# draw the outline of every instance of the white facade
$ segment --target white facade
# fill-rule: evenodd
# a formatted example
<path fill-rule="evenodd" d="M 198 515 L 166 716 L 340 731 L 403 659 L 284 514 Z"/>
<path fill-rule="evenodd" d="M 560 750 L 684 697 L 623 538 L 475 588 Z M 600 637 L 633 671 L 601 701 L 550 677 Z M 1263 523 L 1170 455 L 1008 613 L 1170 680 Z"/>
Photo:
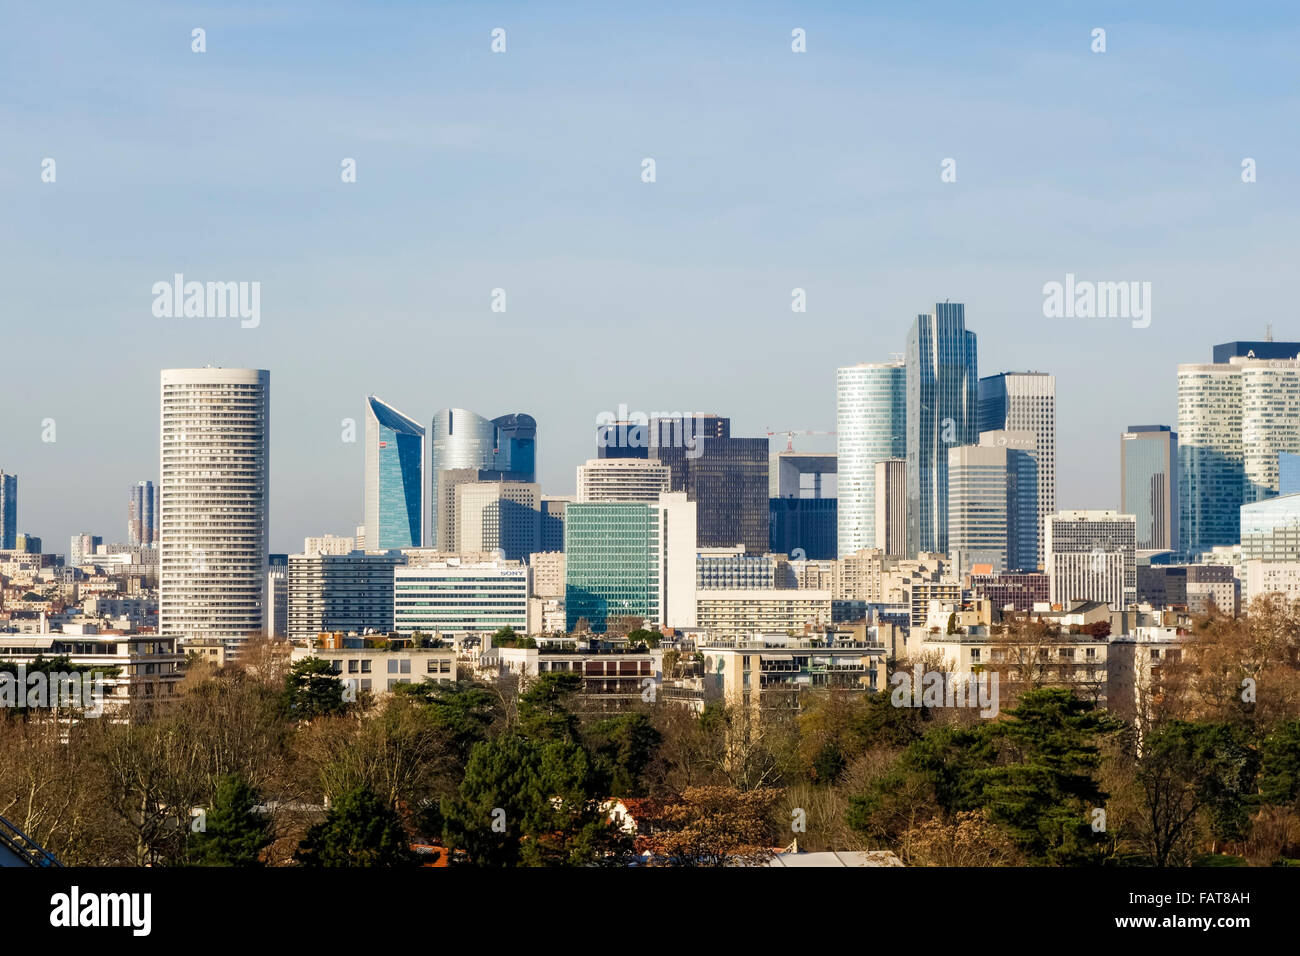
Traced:
<path fill-rule="evenodd" d="M 264 628 L 268 556 L 269 445 L 269 374 L 268 370 L 207 368 L 165 370 L 161 373 L 160 592 L 159 630 L 162 635 L 180 638 L 211 637 L 222 639 L 231 652 Z"/>
<path fill-rule="evenodd" d="M 656 459 L 608 458 L 604 459 L 592 459 L 577 467 L 577 502 L 629 502 L 656 503 L 661 494 L 671 491 L 670 466 Z"/>
<path fill-rule="evenodd" d="M 1249 612 L 1249 605 L 1255 598 L 1266 594 L 1279 593 L 1292 601 L 1300 598 L 1300 563 L 1292 562 L 1269 562 L 1258 559 L 1251 559 L 1244 562 L 1246 611 Z"/>
<path fill-rule="evenodd" d="M 341 537 L 327 534 L 323 536 L 309 537 L 304 538 L 303 554 L 344 555 L 358 548 L 355 537 Z"/>
<path fill-rule="evenodd" d="M 980 431 L 1005 430 L 1031 432 L 1034 436 L 1034 448 L 1038 470 L 1038 553 L 1040 561 L 1045 561 L 1045 538 L 1047 518 L 1056 512 L 1056 411 L 1055 378 L 1050 374 L 1037 372 L 1003 373 L 1006 392 L 1005 416 L 999 422 L 981 422 Z"/>
<path fill-rule="evenodd" d="M 527 634 L 533 629 L 529 620 L 530 570 L 519 562 L 500 560 L 463 562 L 455 557 L 417 566 L 398 566 L 394 573 L 394 628 L 399 634 L 408 635 L 418 631 L 428 634 L 463 633 L 491 634 L 504 626 L 520 634 Z"/>
<path fill-rule="evenodd" d="M 1121 610 L 1136 602 L 1136 517 L 1111 510 L 1077 510 L 1059 512 L 1048 519 L 1046 539 L 1050 603 L 1065 605 L 1077 601 L 1105 602 L 1112 610 Z"/>
<path fill-rule="evenodd" d="M 659 570 L 661 619 L 665 626 L 676 628 L 696 627 L 697 615 L 696 597 L 697 593 L 697 504 L 689 500 L 684 492 L 659 494 L 661 564 Z"/>

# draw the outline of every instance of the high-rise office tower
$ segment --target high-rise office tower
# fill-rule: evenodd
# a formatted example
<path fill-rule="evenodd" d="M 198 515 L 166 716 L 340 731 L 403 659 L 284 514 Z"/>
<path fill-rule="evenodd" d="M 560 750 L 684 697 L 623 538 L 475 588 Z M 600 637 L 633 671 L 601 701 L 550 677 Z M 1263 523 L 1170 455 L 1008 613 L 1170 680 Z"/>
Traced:
<path fill-rule="evenodd" d="M 455 551 L 453 518 L 448 517 L 454 508 L 454 494 L 443 491 L 444 473 L 451 471 L 462 473 L 454 480 L 498 480 L 535 482 L 536 445 L 536 421 L 530 416 L 522 413 L 507 415 L 491 420 L 465 409 L 443 409 L 434 415 L 430 427 L 429 526 L 426 538 L 430 546 L 445 551 Z M 372 533 L 367 529 L 368 542 Z"/>
<path fill-rule="evenodd" d="M 611 619 L 629 616 L 643 618 L 647 624 L 661 624 L 673 627 L 695 627 L 697 504 L 682 492 L 662 494 L 656 503 L 610 502 L 572 503 L 567 510 L 565 522 L 566 628 L 573 632 L 580 620 L 586 620 L 594 632 L 605 632 Z"/>
<path fill-rule="evenodd" d="M 372 394 L 366 398 L 365 431 L 364 519 L 369 550 L 383 550 L 421 547 L 423 543 L 423 473 L 425 449 L 425 429 Z"/>
<path fill-rule="evenodd" d="M 17 476 L 0 470 L 0 549 L 14 549 L 17 532 Z"/>
<path fill-rule="evenodd" d="M 1075 601 L 1105 602 L 1112 610 L 1122 610 L 1136 601 L 1137 582 L 1136 561 L 1136 521 L 1134 516 L 1121 514 L 1111 510 L 1078 510 L 1060 512 L 1049 517 L 1046 535 L 1046 572 L 1049 578 L 1050 599 L 1055 605 Z"/>
<path fill-rule="evenodd" d="M 1208 551 L 1216 546 L 1236 545 L 1240 538 L 1240 506 L 1274 496 L 1281 490 L 1280 457 L 1300 453 L 1300 358 L 1260 358 L 1228 354 L 1226 363 L 1188 364 L 1178 366 L 1178 492 L 1180 515 L 1178 530 L 1181 550 L 1193 554 Z M 1265 343 L 1297 350 L 1292 355 L 1300 354 L 1300 345 L 1289 343 Z M 1217 357 L 1228 346 L 1217 346 Z"/>
<path fill-rule="evenodd" d="M 994 573 L 1036 568 L 1037 542 L 1037 463 L 1035 457 L 1035 437 L 1032 433 L 1000 430 L 981 433 L 979 445 L 958 447 L 949 450 L 949 549 L 959 574 L 969 573 L 975 564 L 990 564 Z"/>
<path fill-rule="evenodd" d="M 234 656 L 246 639 L 264 630 L 268 561 L 269 443 L 270 420 L 268 370 L 203 368 L 164 370 L 161 374 L 161 479 L 159 488 L 160 550 L 159 633 L 164 636 L 221 638 Z"/>
<path fill-rule="evenodd" d="M 543 495 L 540 500 L 539 507 L 541 513 L 539 539 L 539 550 L 543 552 L 562 552 L 564 545 L 564 520 L 567 506 L 576 499 L 572 496 L 553 496 Z"/>
<path fill-rule="evenodd" d="M 455 543 L 457 550 L 464 552 L 488 552 L 501 550 L 507 560 L 526 560 L 529 554 L 539 550 L 541 514 L 539 508 L 540 488 L 534 483 L 499 481 L 477 481 L 457 483 L 455 491 Z"/>
<path fill-rule="evenodd" d="M 838 467 L 837 457 L 834 453 L 798 452 L 789 448 L 769 457 L 769 550 L 799 559 L 830 560 L 837 557 L 838 509 L 836 480 Z"/>
<path fill-rule="evenodd" d="M 878 546 L 876 464 L 883 460 L 904 458 L 907 453 L 907 369 L 902 361 L 883 363 L 865 363 L 837 369 L 837 550 L 840 557 Z"/>
<path fill-rule="evenodd" d="M 1136 520 L 1136 546 L 1138 550 L 1178 550 L 1178 525 L 1179 515 L 1177 469 L 1178 453 L 1178 436 L 1169 426 L 1149 425 L 1145 426 L 1131 426 L 1121 435 L 1121 513 L 1134 515 Z"/>
<path fill-rule="evenodd" d="M 592 459 L 577 467 L 577 502 L 615 501 L 642 502 L 657 502 L 660 494 L 670 491 L 671 475 L 668 465 L 656 459 L 628 458 Z"/>
<path fill-rule="evenodd" d="M 153 481 L 139 481 L 131 488 L 128 509 L 128 544 L 135 547 L 156 547 L 158 543 L 158 497 Z"/>
<path fill-rule="evenodd" d="M 1056 512 L 1056 400 L 1054 375 L 1042 372 L 1007 372 L 979 379 L 979 429 L 980 433 L 1002 430 L 1033 433 L 1035 441 L 1034 449 L 1037 468 L 1038 498 L 1035 523 L 1035 555 L 1024 555 L 1024 570 L 1032 570 L 1042 565 L 1046 518 Z"/>
<path fill-rule="evenodd" d="M 653 431 L 649 457 L 667 464 L 670 470 L 672 492 L 685 492 L 690 500 L 698 505 L 698 547 L 726 547 L 741 545 L 748 551 L 762 553 L 768 549 L 770 528 L 768 438 L 735 438 L 730 435 L 730 419 L 714 415 L 659 420 Z"/>
<path fill-rule="evenodd" d="M 938 303 L 933 313 L 918 315 L 909 332 L 906 349 L 906 408 L 909 553 L 948 551 L 948 452 L 951 447 L 978 443 L 978 379 L 976 334 L 965 329 L 962 303 Z"/>

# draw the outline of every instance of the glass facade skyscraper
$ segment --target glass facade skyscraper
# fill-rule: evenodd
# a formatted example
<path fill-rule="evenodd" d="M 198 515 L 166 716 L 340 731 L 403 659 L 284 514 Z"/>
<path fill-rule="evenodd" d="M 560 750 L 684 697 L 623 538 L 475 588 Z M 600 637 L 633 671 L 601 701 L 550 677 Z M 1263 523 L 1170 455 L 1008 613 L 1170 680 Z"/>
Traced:
<path fill-rule="evenodd" d="M 905 457 L 907 446 L 907 370 L 903 362 L 884 363 L 865 363 L 837 369 L 837 552 L 840 557 L 877 546 L 876 523 L 876 462 Z"/>
<path fill-rule="evenodd" d="M 366 398 L 365 433 L 364 519 L 367 550 L 383 550 L 423 547 L 423 477 L 425 438 L 424 428 L 372 394 Z"/>
<path fill-rule="evenodd" d="M 1134 515 L 1136 519 L 1136 546 L 1138 550 L 1177 550 L 1179 545 L 1178 532 L 1179 511 L 1177 474 L 1178 436 L 1169 426 L 1152 425 L 1148 426 L 1131 426 L 1121 437 L 1121 513 Z"/>
<path fill-rule="evenodd" d="M 976 334 L 965 329 L 962 303 L 938 303 L 933 313 L 918 315 L 908 335 L 906 351 L 906 412 L 909 552 L 948 552 L 948 450 L 953 447 L 978 443 L 978 382 Z"/>
<path fill-rule="evenodd" d="M 7 474 L 0 470 L 0 549 L 14 549 L 16 545 L 17 523 L 17 475 Z"/>

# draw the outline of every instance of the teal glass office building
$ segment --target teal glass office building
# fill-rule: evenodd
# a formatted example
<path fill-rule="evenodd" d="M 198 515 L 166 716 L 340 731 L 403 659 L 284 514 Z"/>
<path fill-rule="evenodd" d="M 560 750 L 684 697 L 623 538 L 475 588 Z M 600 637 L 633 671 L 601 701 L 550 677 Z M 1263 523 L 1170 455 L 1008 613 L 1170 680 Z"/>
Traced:
<path fill-rule="evenodd" d="M 660 589 L 661 547 L 660 510 L 646 503 L 571 503 L 567 506 L 564 529 L 566 564 L 566 629 L 572 632 L 584 617 L 595 633 L 604 633 L 610 619 L 629 615 L 644 618 L 648 625 L 660 620 Z"/>
<path fill-rule="evenodd" d="M 365 439 L 366 443 L 364 519 L 367 551 L 422 547 L 425 428 L 371 394 L 366 402 Z"/>

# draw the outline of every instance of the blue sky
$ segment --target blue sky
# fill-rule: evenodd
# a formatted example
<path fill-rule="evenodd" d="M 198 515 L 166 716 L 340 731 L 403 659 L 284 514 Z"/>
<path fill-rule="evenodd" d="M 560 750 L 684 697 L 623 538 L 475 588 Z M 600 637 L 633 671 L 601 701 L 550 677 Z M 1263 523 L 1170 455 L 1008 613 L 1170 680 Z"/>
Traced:
<path fill-rule="evenodd" d="M 911 317 L 945 298 L 966 303 L 968 326 L 978 333 L 981 375 L 1014 368 L 1054 371 L 1058 381 L 1058 501 L 1063 508 L 1118 506 L 1118 436 L 1127 424 L 1175 422 L 1177 362 L 1209 360 L 1212 344 L 1236 338 L 1300 338 L 1290 286 L 1297 271 L 1297 12 L 1289 4 L 1043 4 L 661 3 L 625 10 L 595 3 L 134 3 L 6 4 L 0 43 L 0 238 L 5 386 L 0 392 L 0 468 L 20 475 L 20 524 L 61 552 L 75 530 L 124 538 L 127 487 L 157 474 L 158 370 L 212 364 L 272 370 L 272 550 L 297 550 L 305 533 L 348 533 L 361 519 L 361 446 L 340 441 L 342 418 L 359 418 L 369 391 L 423 422 L 446 405 L 537 416 L 543 491 L 572 494 L 575 466 L 593 453 L 595 415 L 620 406 L 729 413 L 734 433 L 833 428 L 835 367 L 901 353 Z M 179 271 L 190 279 L 262 282 L 262 325 L 242 330 L 237 320 L 153 318 L 151 285 Z M 1153 323 L 1043 318 L 1041 286 L 1070 272 L 1087 279 L 1151 281 Z M 808 313 L 790 312 L 791 288 L 807 289 Z M 490 312 L 491 289 L 507 289 L 508 312 Z M 492 28 L 507 30 L 507 53 L 489 52 Z M 807 54 L 790 52 L 792 28 L 807 30 Z M 191 28 L 206 29 L 207 53 L 190 52 Z M 357 183 L 339 181 L 342 158 L 357 160 Z M 1107 29 L 1107 52 L 1090 52 L 1092 28 Z M 1242 158 L 1257 160 L 1258 182 L 1241 183 Z M 957 183 L 940 182 L 940 163 L 957 159 Z M 657 182 L 640 182 L 642 158 L 656 159 Z M 56 159 L 57 182 L 41 183 L 42 158 Z M 41 442 L 44 418 L 56 420 L 57 441 Z"/>

